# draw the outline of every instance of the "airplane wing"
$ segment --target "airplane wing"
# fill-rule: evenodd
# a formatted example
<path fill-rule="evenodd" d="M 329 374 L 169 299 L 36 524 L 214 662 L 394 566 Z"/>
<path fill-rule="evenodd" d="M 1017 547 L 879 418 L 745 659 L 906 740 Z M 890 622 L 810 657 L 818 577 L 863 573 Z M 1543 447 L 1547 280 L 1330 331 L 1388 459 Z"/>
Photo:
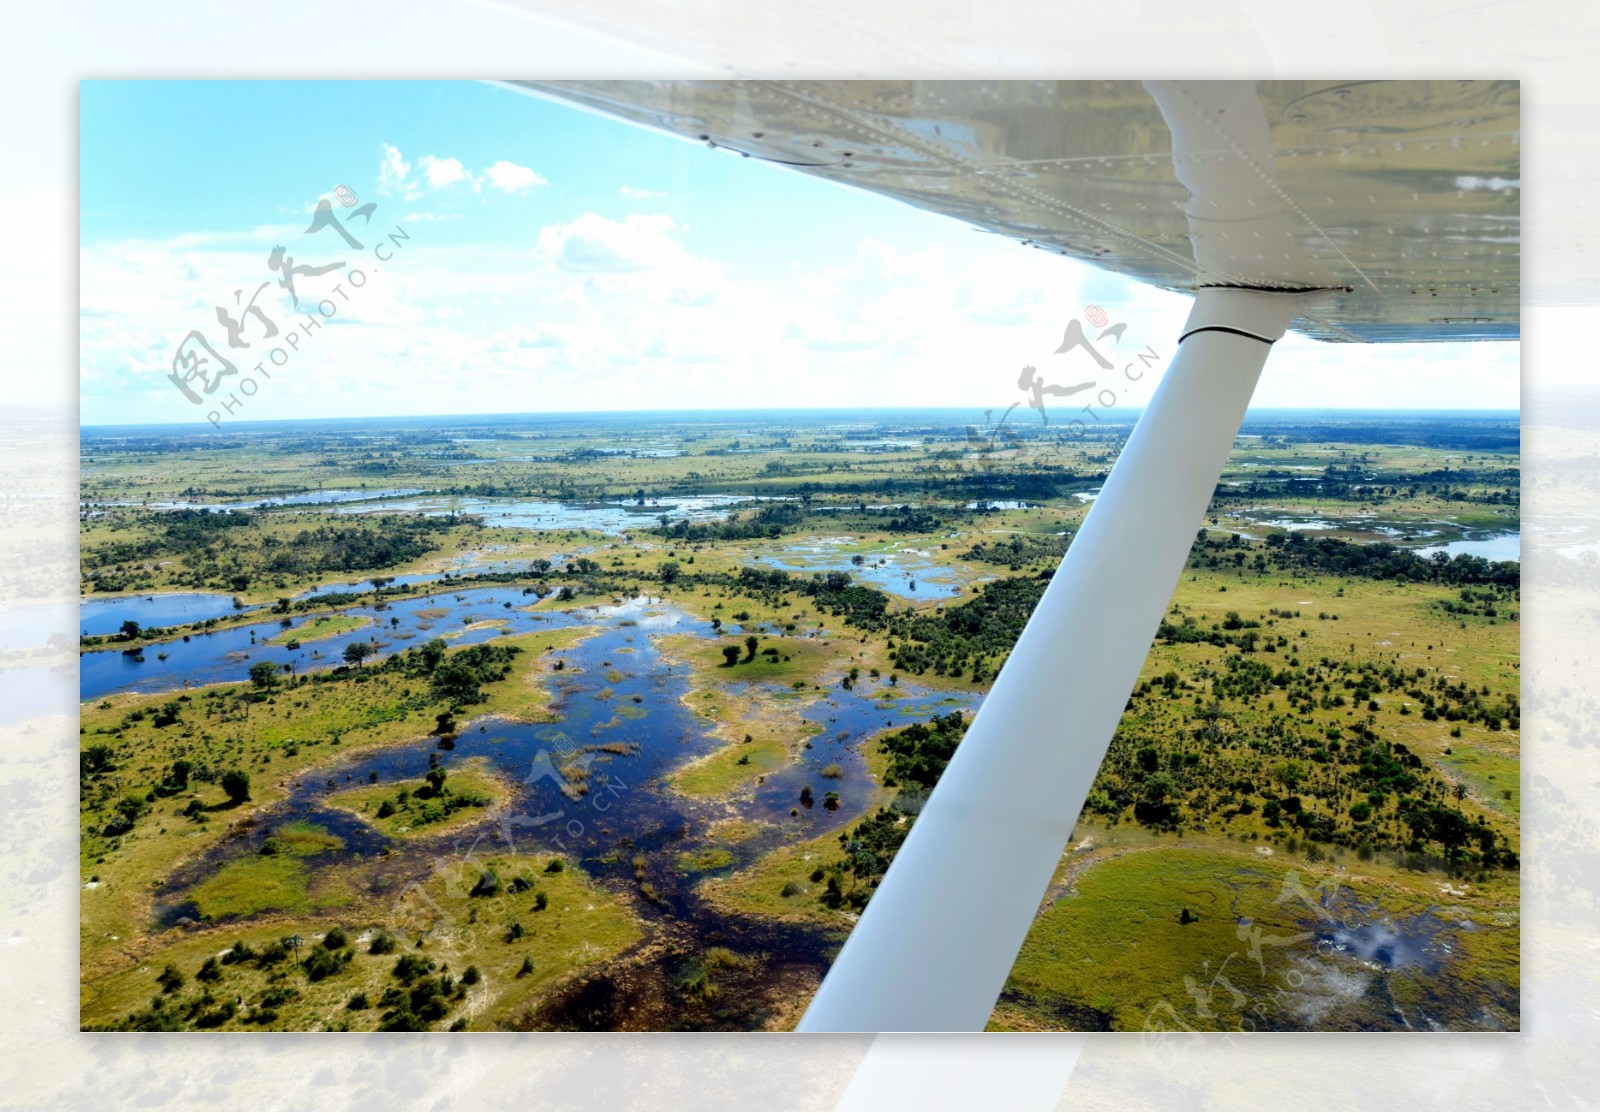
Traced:
<path fill-rule="evenodd" d="M 752 82 L 535 83 L 536 90 L 695 140 L 877 192 L 1150 283 L 1196 295 L 1175 356 L 985 701 L 799 1025 L 808 1031 L 974 1031 L 983 1029 L 1076 822 L 1185 561 L 1272 345 L 1290 328 L 1321 339 L 1348 342 L 1503 340 L 1519 338 L 1520 181 L 1516 82 Z"/>
<path fill-rule="evenodd" d="M 601 81 L 516 83 L 523 87 L 663 131 L 884 195 L 1164 288 L 1188 291 L 1211 285 L 1296 289 L 1310 284 L 1340 288 L 1292 325 L 1293 330 L 1329 341 L 1380 342 L 1516 339 L 1519 334 L 1520 252 L 1520 94 L 1516 81 L 1207 82 L 1011 81 Z M 1170 102 L 1206 102 L 1191 143 L 1175 142 Z M 1230 177 L 1232 190 L 1197 201 L 1184 180 L 1195 175 Z M 1213 104 L 1222 92 L 1241 100 Z"/>

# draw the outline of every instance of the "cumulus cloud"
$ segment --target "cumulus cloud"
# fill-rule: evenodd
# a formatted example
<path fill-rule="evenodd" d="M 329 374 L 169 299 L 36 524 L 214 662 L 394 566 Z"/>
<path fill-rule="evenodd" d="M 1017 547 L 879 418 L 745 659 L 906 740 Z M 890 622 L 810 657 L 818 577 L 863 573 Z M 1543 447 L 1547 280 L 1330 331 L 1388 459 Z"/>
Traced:
<path fill-rule="evenodd" d="M 1060 268 L 1049 266 L 1058 261 L 1038 253 L 1038 259 L 1007 253 L 986 255 L 970 263 L 960 276 L 956 290 L 956 306 L 974 323 L 1008 326 L 1039 324 L 1051 305 L 1050 288 L 1060 286 Z"/>
<path fill-rule="evenodd" d="M 521 349 L 555 349 L 567 347 L 568 342 L 561 329 L 551 324 L 543 323 L 532 327 L 519 325 L 500 331 L 492 338 L 490 349 L 496 352 L 511 352 Z"/>
<path fill-rule="evenodd" d="M 623 196 L 638 200 L 659 199 L 666 196 L 665 192 L 634 188 L 625 184 L 620 187 L 619 192 Z"/>
<path fill-rule="evenodd" d="M 691 230 L 624 189 L 595 200 L 619 213 L 586 212 L 511 242 L 452 237 L 457 226 L 423 221 L 452 219 L 468 188 L 513 192 L 528 176 L 487 168 L 385 148 L 379 181 L 418 238 L 392 266 L 386 265 L 251 404 L 251 416 L 691 406 L 956 405 L 1001 410 L 1018 398 L 1017 369 L 1032 364 L 1052 383 L 1099 377 L 1085 353 L 1056 354 L 1062 327 L 1094 301 L 1128 329 L 1103 351 L 1118 363 L 1151 345 L 1166 364 L 1189 300 L 996 239 L 961 236 L 840 241 L 803 259 L 781 250 L 720 252 L 718 230 Z M 83 410 L 90 420 L 204 420 L 167 380 L 175 345 L 191 327 L 214 331 L 215 309 L 273 276 L 262 267 L 277 228 L 230 234 L 189 233 L 164 240 L 89 244 L 81 258 Z M 1449 396 L 1515 400 L 1516 345 L 1481 345 L 1449 362 L 1442 351 L 1319 345 L 1291 338 L 1280 344 L 1257 397 L 1257 405 L 1414 405 Z M 1128 404 L 1147 403 L 1162 373 L 1152 369 L 1129 394 Z M 286 329 L 294 322 L 283 295 L 272 286 L 270 316 Z M 336 282 L 333 275 L 305 280 L 308 292 Z M 252 319 L 248 339 L 259 346 L 261 325 Z"/>
<path fill-rule="evenodd" d="M 482 176 L 487 185 L 507 193 L 524 193 L 536 186 L 547 184 L 546 180 L 529 167 L 519 165 L 505 160 L 499 160 L 485 170 Z"/>
<path fill-rule="evenodd" d="M 411 200 L 465 182 L 478 194 L 487 188 L 510 194 L 521 194 L 548 182 L 532 168 L 501 159 L 474 175 L 459 158 L 426 154 L 418 157 L 414 164 L 406 160 L 399 148 L 386 144 L 382 148 L 379 176 L 380 194 Z"/>
<path fill-rule="evenodd" d="M 382 156 L 379 175 L 380 192 L 386 195 L 402 193 L 412 168 L 410 163 L 404 159 L 401 152 L 395 147 L 385 144 L 382 149 Z"/>
<path fill-rule="evenodd" d="M 539 256 L 565 270 L 580 273 L 606 274 L 669 268 L 689 262 L 690 255 L 671 234 L 678 228 L 670 216 L 634 214 L 619 222 L 588 211 L 571 222 L 546 226 L 539 233 L 536 249 Z"/>
<path fill-rule="evenodd" d="M 430 155 L 425 155 L 418 158 L 417 166 L 427 180 L 427 185 L 430 190 L 438 190 L 467 179 L 468 175 L 462 163 L 456 158 L 440 158 Z"/>

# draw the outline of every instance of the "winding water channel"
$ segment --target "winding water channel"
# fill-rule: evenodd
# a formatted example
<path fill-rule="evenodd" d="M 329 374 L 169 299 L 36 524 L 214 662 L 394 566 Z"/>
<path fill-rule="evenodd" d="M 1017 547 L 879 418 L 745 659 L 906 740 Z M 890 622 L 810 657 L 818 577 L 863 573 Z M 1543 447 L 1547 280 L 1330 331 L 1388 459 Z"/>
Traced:
<path fill-rule="evenodd" d="M 645 942 L 545 1003 L 538 1022 L 547 1027 L 759 1027 L 779 998 L 819 979 L 840 933 L 811 926 L 727 914 L 704 901 L 693 888 L 704 876 L 738 871 L 772 849 L 839 829 L 863 815 L 874 793 L 860 746 L 872 734 L 977 703 L 977 696 L 872 682 L 803 691 L 766 684 L 768 699 L 795 700 L 799 715 L 817 726 L 797 759 L 730 799 L 700 800 L 672 791 L 667 779 L 679 766 L 722 745 L 683 701 L 691 680 L 688 668 L 663 656 L 655 641 L 663 635 L 716 636 L 709 625 L 666 602 L 638 600 L 623 605 L 556 609 L 514 589 L 481 587 L 340 610 L 338 614 L 368 620 L 367 628 L 293 650 L 266 641 L 287 632 L 274 620 L 147 646 L 141 657 L 108 650 L 83 655 L 83 697 L 88 700 L 117 691 L 159 692 L 246 679 L 250 665 L 263 659 L 304 669 L 329 666 L 349 638 L 376 636 L 384 655 L 431 637 L 454 635 L 454 644 L 531 630 L 593 625 L 597 632 L 560 653 L 564 668 L 550 674 L 557 722 L 533 724 L 489 716 L 466 722 L 447 750 L 432 736 L 324 765 L 290 782 L 289 795 L 219 846 L 174 870 L 156 892 L 156 925 L 171 929 L 199 915 L 185 894 L 241 856 L 255 854 L 272 831 L 295 822 L 315 823 L 344 842 L 312 859 L 317 868 L 359 861 L 373 864 L 361 872 L 371 896 L 397 895 L 432 869 L 442 849 L 482 856 L 508 850 L 566 854 L 604 886 L 631 896 L 636 890 L 631 861 L 644 854 L 656 900 L 631 900 L 645 920 Z M 512 786 L 510 799 L 483 820 L 439 838 L 390 839 L 356 814 L 328 802 L 347 788 L 416 780 L 435 762 L 447 769 L 476 758 Z M 748 971 L 735 971 L 720 1010 L 687 1017 L 672 1008 L 669 990 L 693 955 L 713 944 L 763 958 Z M 589 791 L 575 799 L 563 792 L 560 769 L 575 760 L 589 769 Z M 686 866 L 679 857 L 714 845 L 732 857 L 709 871 Z M 729 819 L 746 821 L 758 833 L 738 841 L 718 841 L 710 828 Z M 824 788 L 839 792 L 837 807 L 824 807 Z M 802 787 L 815 787 L 813 805 L 800 804 Z M 731 682 L 730 694 L 744 694 L 752 682 Z M 833 764 L 842 776 L 821 776 Z"/>

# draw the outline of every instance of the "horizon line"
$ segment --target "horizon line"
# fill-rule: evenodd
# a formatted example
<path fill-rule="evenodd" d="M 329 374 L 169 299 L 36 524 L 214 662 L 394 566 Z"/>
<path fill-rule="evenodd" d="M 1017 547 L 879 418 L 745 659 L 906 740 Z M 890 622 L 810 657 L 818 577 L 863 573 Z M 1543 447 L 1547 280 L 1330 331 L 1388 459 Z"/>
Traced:
<path fill-rule="evenodd" d="M 346 415 L 315 417 L 286 417 L 231 421 L 208 431 L 222 433 L 228 425 L 248 426 L 345 422 L 542 418 L 598 418 L 641 415 L 782 414 L 943 413 L 968 410 L 977 415 L 995 411 L 996 407 L 952 404 L 915 406 L 877 405 L 800 407 L 735 407 L 608 410 L 572 410 Z M 1522 415 L 1522 407 L 1350 407 L 1328 406 L 1266 406 L 1249 408 L 1244 417 L 1269 413 L 1316 413 L 1345 415 L 1386 414 Z M 204 419 L 132 422 L 82 422 L 80 414 L 79 430 L 100 429 L 193 427 L 204 430 L 207 424 Z M 1140 414 L 1145 407 L 1134 407 L 1109 407 L 1099 412 L 1109 414 Z M 1 407 L 0 411 L 34 408 L 35 404 L 25 403 Z M 47 404 L 36 404 L 41 408 L 54 408 Z"/>

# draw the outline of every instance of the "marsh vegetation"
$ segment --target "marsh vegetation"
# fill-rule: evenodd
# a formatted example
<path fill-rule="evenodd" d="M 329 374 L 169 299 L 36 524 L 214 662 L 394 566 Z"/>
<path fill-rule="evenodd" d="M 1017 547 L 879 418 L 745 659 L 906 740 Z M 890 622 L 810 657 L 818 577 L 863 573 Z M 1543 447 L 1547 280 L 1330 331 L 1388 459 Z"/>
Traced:
<path fill-rule="evenodd" d="M 790 1027 L 890 863 L 1104 482 L 1128 427 L 1109 421 L 1078 441 L 975 442 L 963 414 L 538 417 L 263 427 L 259 432 L 84 431 L 81 824 L 84 1025 L 149 1029 Z M 1516 417 L 1276 414 L 1246 423 L 1093 790 L 991 1024 L 1006 1028 L 1171 1026 L 1295 1028 L 1516 1027 L 1520 568 L 1470 548 L 1515 545 L 1519 519 Z M 1290 969 L 1313 988 L 1281 991 Z"/>

